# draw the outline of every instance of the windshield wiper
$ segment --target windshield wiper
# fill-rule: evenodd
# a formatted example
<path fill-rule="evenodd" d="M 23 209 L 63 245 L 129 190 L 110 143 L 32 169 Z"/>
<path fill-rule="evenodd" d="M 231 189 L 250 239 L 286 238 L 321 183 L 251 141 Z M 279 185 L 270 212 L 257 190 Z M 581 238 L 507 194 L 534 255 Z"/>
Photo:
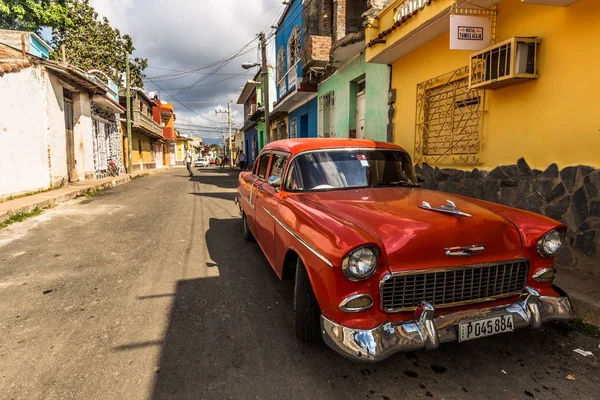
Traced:
<path fill-rule="evenodd" d="M 420 186 L 406 181 L 393 181 L 391 182 L 383 182 L 377 183 L 377 186 L 398 186 L 416 188 L 420 188 Z"/>

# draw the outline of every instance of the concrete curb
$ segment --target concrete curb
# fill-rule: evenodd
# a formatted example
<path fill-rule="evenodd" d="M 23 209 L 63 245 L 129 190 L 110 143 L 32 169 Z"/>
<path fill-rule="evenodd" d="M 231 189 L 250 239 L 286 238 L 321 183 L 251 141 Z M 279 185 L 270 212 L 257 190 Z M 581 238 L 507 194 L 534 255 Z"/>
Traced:
<path fill-rule="evenodd" d="M 42 193 L 9 201 L 15 201 L 23 199 L 27 200 L 35 196 L 40 196 L 39 201 L 30 202 L 26 205 L 16 207 L 7 211 L 0 211 L 0 223 L 5 221 L 15 214 L 20 213 L 25 213 L 30 212 L 37 208 L 42 209 L 52 208 L 57 205 L 84 195 L 91 190 L 101 191 L 107 189 L 119 186 L 129 182 L 134 178 L 141 175 L 152 175 L 169 170 L 172 168 L 164 168 L 166 169 L 141 171 L 137 173 L 129 175 L 129 174 L 119 176 L 112 180 L 105 182 L 78 187 L 72 187 L 72 190 L 67 193 L 52 195 L 52 191 Z M 68 189 L 68 186 L 60 189 Z"/>

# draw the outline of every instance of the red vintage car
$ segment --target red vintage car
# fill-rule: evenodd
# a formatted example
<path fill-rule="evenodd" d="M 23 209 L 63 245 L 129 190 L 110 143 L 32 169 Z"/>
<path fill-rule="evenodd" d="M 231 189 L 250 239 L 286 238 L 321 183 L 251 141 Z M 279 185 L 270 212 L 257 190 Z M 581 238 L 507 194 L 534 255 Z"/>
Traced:
<path fill-rule="evenodd" d="M 555 274 L 554 257 L 563 242 L 565 226 L 547 217 L 475 199 L 420 188 L 409 153 L 394 144 L 355 139 L 293 139 L 273 142 L 264 147 L 251 171 L 240 172 L 237 199 L 241 212 L 244 238 L 256 240 L 278 277 L 295 279 L 294 306 L 296 336 L 303 341 L 312 342 L 321 340 L 341 354 L 357 360 L 379 361 L 397 352 L 437 348 L 440 343 L 475 339 L 527 327 L 539 328 L 543 322 L 572 319 L 574 315 L 568 296 L 552 283 Z"/>

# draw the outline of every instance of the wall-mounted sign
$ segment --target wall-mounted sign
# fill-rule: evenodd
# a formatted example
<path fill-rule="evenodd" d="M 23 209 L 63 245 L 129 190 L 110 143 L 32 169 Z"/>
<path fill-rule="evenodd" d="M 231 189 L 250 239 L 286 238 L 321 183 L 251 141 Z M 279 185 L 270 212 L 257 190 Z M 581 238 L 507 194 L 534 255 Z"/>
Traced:
<path fill-rule="evenodd" d="M 406 0 L 396 9 L 396 13 L 394 19 L 396 21 L 401 21 L 406 18 L 415 14 L 431 3 L 431 0 Z"/>
<path fill-rule="evenodd" d="M 455 50 L 481 50 L 490 46 L 491 21 L 489 16 L 478 16 L 456 15 L 450 15 L 450 49 Z"/>

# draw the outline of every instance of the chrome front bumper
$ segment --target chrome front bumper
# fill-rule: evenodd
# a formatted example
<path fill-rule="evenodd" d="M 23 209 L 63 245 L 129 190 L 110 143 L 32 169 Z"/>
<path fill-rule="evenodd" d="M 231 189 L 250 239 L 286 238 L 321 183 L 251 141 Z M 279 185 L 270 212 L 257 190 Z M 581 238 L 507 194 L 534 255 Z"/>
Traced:
<path fill-rule="evenodd" d="M 436 316 L 434 307 L 424 301 L 416 310 L 414 320 L 400 323 L 388 322 L 369 330 L 351 329 L 338 324 L 322 316 L 321 321 L 323 339 L 327 345 L 342 355 L 355 360 L 375 362 L 380 361 L 398 352 L 436 349 L 442 343 L 457 341 L 457 324 L 502 315 L 512 314 L 515 329 L 528 327 L 539 328 L 545 322 L 562 320 L 567 321 L 574 318 L 574 311 L 566 294 L 558 288 L 554 288 L 562 297 L 541 296 L 535 289 L 526 287 L 519 301 L 512 304 L 484 309 L 477 309 Z"/>

